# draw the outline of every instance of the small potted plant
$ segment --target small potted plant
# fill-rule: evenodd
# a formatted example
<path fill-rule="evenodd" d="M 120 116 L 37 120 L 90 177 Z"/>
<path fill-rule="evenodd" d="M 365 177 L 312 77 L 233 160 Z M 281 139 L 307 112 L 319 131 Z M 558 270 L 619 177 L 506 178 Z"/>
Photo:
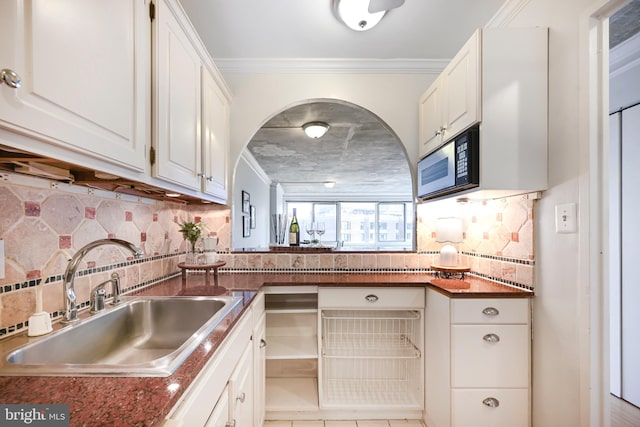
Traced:
<path fill-rule="evenodd" d="M 182 234 L 184 239 L 190 241 L 190 247 L 191 251 L 187 252 L 187 256 L 186 263 L 196 263 L 196 244 L 198 240 L 201 236 L 204 228 L 204 223 L 200 222 L 184 222 L 180 224 L 180 230 L 179 230 Z"/>

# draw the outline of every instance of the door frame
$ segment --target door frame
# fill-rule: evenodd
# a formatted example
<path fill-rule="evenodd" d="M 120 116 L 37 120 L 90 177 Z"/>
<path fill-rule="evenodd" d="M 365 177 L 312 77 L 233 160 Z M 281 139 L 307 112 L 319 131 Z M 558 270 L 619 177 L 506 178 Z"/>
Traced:
<path fill-rule="evenodd" d="M 581 350 L 588 351 L 589 360 L 581 365 L 581 378 L 588 379 L 588 384 L 581 388 L 581 426 L 610 426 L 608 399 L 610 382 L 609 375 L 609 264 L 608 260 L 609 248 L 608 182 L 609 162 L 609 47 L 608 19 L 617 10 L 626 4 L 629 0 L 599 0 L 584 12 L 580 20 L 581 35 L 580 40 L 580 81 L 586 89 L 580 92 L 580 140 L 589 142 L 580 146 L 580 170 L 584 172 L 580 176 L 579 197 L 589 207 L 580 213 L 580 222 L 587 225 L 581 231 L 579 283 L 588 284 L 580 288 L 580 315 L 587 327 L 581 335 Z"/>

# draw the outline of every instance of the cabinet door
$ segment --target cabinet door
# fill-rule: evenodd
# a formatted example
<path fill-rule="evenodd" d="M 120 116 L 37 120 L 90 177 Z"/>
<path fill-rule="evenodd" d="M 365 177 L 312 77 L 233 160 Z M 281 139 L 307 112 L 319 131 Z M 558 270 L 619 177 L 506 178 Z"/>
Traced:
<path fill-rule="evenodd" d="M 51 0 L 43 1 L 5 0 L 0 17 L 0 35 L 5 42 L 0 45 L 0 69 L 11 69 L 22 79 L 22 86 L 15 89 L 0 83 L 0 127 L 22 134 L 71 151 L 68 157 L 53 149 L 41 154 L 57 156 L 62 160 L 77 158 L 78 153 L 138 171 L 144 170 L 147 117 L 148 81 L 149 50 L 148 43 L 149 20 L 144 1 L 116 0 Z"/>
<path fill-rule="evenodd" d="M 212 412 L 207 421 L 204 427 L 228 427 L 230 418 L 229 395 L 228 385 L 224 390 L 221 396 Z"/>
<path fill-rule="evenodd" d="M 480 54 L 480 32 L 478 29 L 456 55 L 443 72 L 442 76 L 444 82 L 446 98 L 444 100 L 444 120 L 446 128 L 444 132 L 444 139 L 448 140 L 480 120 L 480 85 L 481 77 Z"/>
<path fill-rule="evenodd" d="M 253 425 L 253 374 L 252 376 L 253 360 L 252 356 L 253 348 L 248 344 L 240 359 L 236 368 L 229 381 L 230 408 L 231 408 L 230 417 L 232 424 L 238 427 L 243 426 L 249 426 Z"/>
<path fill-rule="evenodd" d="M 442 142 L 443 113 L 442 108 L 443 96 L 442 79 L 439 78 L 429 87 L 420 100 L 420 130 L 419 159 L 432 151 L 439 146 Z"/>
<path fill-rule="evenodd" d="M 218 86 L 212 75 L 206 68 L 202 66 L 202 143 L 203 157 L 202 161 L 203 173 L 203 184 L 202 191 L 218 198 L 221 202 L 226 203 L 227 197 L 227 183 L 229 132 L 228 100 Z"/>
<path fill-rule="evenodd" d="M 155 66 L 154 91 L 156 103 L 155 116 L 155 160 L 153 171 L 155 177 L 198 191 L 201 189 L 201 181 L 198 175 L 201 171 L 201 141 L 200 137 L 201 95 L 200 75 L 201 61 L 197 51 L 179 21 L 173 14 L 164 0 L 159 0 L 156 5 L 156 18 L 154 22 L 154 40 Z"/>
<path fill-rule="evenodd" d="M 266 341 L 265 337 L 266 315 L 263 313 L 254 328 L 253 337 L 253 352 L 254 364 L 253 369 L 254 391 L 254 426 L 262 426 L 264 421 L 265 409 L 265 394 L 266 372 Z"/>

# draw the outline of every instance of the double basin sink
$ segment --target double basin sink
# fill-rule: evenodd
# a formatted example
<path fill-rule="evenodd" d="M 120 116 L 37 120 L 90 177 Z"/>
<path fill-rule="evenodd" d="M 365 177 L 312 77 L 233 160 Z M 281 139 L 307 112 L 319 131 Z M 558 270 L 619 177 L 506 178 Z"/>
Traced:
<path fill-rule="evenodd" d="M 7 349 L 3 342 L 3 353 L 0 359 L 0 375 L 100 376 L 170 376 L 200 344 L 241 301 L 241 297 L 233 296 L 211 297 L 132 297 L 121 304 L 58 330 L 47 336 L 38 338 L 20 337 L 27 343 L 17 348 Z"/>

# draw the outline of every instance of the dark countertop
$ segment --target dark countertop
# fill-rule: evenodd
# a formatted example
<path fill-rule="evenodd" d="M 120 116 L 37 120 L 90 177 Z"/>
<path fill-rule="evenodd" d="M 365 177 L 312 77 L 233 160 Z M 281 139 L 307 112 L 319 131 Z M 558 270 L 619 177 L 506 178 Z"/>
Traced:
<path fill-rule="evenodd" d="M 227 288 L 225 295 L 243 295 L 243 300 L 200 345 L 170 377 L 48 377 L 8 376 L 0 377 L 0 404 L 70 404 L 70 421 L 72 426 L 143 426 L 160 425 L 181 395 L 191 383 L 250 304 L 259 289 L 263 286 L 303 285 L 336 286 L 428 286 L 450 297 L 492 297 L 531 297 L 534 293 L 469 276 L 464 280 L 470 283 L 469 289 L 446 289 L 447 282 L 441 282 L 440 286 L 430 283 L 434 281 L 433 275 L 420 273 L 219 273 L 219 285 Z M 133 295 L 171 296 L 184 295 L 217 295 L 214 285 L 204 285 L 204 275 L 192 274 L 184 285 L 178 276 L 138 292 Z"/>

